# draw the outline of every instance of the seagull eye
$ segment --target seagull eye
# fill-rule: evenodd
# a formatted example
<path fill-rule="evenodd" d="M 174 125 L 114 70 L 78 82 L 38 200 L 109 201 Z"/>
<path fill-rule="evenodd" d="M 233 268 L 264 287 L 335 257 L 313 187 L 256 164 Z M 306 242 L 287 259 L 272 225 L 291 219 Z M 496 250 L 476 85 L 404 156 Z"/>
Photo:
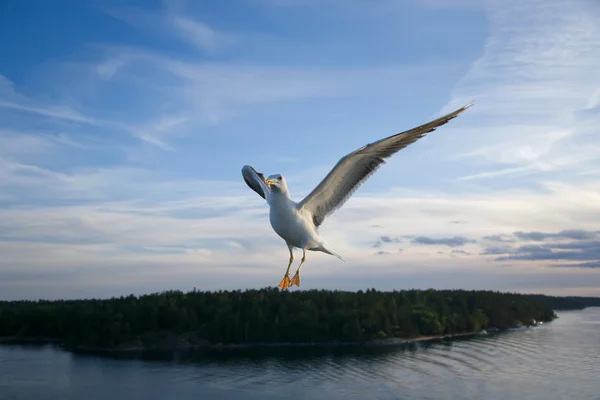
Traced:
<path fill-rule="evenodd" d="M 277 178 L 280 182 L 282 179 L 282 177 L 280 176 Z"/>

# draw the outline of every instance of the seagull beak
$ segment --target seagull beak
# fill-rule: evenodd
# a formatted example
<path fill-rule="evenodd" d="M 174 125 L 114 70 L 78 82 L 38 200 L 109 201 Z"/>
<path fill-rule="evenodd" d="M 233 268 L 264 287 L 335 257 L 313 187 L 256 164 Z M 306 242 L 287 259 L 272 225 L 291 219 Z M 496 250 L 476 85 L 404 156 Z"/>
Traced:
<path fill-rule="evenodd" d="M 270 185 L 277 184 L 277 180 L 271 178 L 267 178 L 266 181 L 267 184 Z"/>

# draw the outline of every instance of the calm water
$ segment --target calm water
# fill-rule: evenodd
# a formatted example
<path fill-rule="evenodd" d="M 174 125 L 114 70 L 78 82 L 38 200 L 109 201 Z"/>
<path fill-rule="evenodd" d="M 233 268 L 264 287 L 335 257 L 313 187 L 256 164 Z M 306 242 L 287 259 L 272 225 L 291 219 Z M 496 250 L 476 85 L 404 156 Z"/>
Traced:
<path fill-rule="evenodd" d="M 174 355 L 168 358 L 133 359 L 115 359 L 71 354 L 49 346 L 0 346 L 0 399 L 110 399 L 244 399 L 338 399 L 346 398 L 367 399 L 501 399 L 516 398 L 539 399 L 600 399 L 600 308 L 592 308 L 582 311 L 560 312 L 557 320 L 544 326 L 494 335 L 483 335 L 467 340 L 411 345 L 402 348 L 353 351 L 347 349 L 330 352 L 323 350 L 306 350 L 266 354 L 261 350 L 234 356 L 226 354 L 208 357 Z"/>

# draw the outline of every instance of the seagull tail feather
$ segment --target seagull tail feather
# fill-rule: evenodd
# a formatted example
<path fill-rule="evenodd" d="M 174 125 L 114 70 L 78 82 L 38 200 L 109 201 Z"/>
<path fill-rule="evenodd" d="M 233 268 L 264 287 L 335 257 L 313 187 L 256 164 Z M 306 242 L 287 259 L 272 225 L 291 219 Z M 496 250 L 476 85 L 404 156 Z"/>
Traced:
<path fill-rule="evenodd" d="M 345 262 L 345 260 L 339 255 L 332 250 L 327 247 L 324 243 L 321 243 L 321 244 L 318 248 L 314 249 L 336 257 L 342 261 Z"/>

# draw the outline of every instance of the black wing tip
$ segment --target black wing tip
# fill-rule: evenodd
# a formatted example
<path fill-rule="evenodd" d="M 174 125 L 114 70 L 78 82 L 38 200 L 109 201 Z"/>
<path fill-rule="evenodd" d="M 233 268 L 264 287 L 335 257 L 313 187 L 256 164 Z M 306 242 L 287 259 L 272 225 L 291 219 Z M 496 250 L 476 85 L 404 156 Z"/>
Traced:
<path fill-rule="evenodd" d="M 472 107 L 475 103 L 475 102 L 473 99 L 472 101 L 458 109 L 446 115 L 448 118 L 448 120 L 452 119 L 456 117 L 463 112 Z"/>
<path fill-rule="evenodd" d="M 266 186 L 266 182 L 263 174 L 256 171 L 252 166 L 246 165 L 242 168 L 242 176 L 244 180 L 247 185 L 264 199 L 266 200 L 266 192 L 265 194 L 262 187 L 256 187 L 256 183 L 252 182 L 247 174 L 251 174 L 254 173 Z M 268 191 L 268 185 L 267 188 Z"/>
<path fill-rule="evenodd" d="M 251 170 L 253 172 L 260 177 L 261 180 L 265 183 L 266 183 L 266 181 L 263 173 L 257 171 L 256 169 L 249 165 L 245 165 L 242 169 L 242 173 L 244 176 L 244 172 Z"/>
<path fill-rule="evenodd" d="M 424 137 L 427 133 L 430 133 L 436 130 L 440 127 L 446 124 L 450 121 L 455 118 L 463 112 L 470 108 L 474 105 L 475 101 L 474 100 L 469 103 L 454 111 L 440 117 L 436 119 L 414 128 L 407 131 L 401 132 L 392 136 L 402 135 L 412 131 L 418 131 L 420 136 L 420 137 Z"/>
<path fill-rule="evenodd" d="M 424 128 L 428 125 L 434 125 L 428 130 L 422 133 L 424 134 L 434 131 L 439 127 L 446 124 L 451 120 L 455 118 L 463 112 L 470 108 L 474 105 L 475 101 L 474 100 L 469 103 L 456 110 L 445 115 L 441 117 L 436 120 L 432 121 L 421 126 L 420 128 Z"/>

